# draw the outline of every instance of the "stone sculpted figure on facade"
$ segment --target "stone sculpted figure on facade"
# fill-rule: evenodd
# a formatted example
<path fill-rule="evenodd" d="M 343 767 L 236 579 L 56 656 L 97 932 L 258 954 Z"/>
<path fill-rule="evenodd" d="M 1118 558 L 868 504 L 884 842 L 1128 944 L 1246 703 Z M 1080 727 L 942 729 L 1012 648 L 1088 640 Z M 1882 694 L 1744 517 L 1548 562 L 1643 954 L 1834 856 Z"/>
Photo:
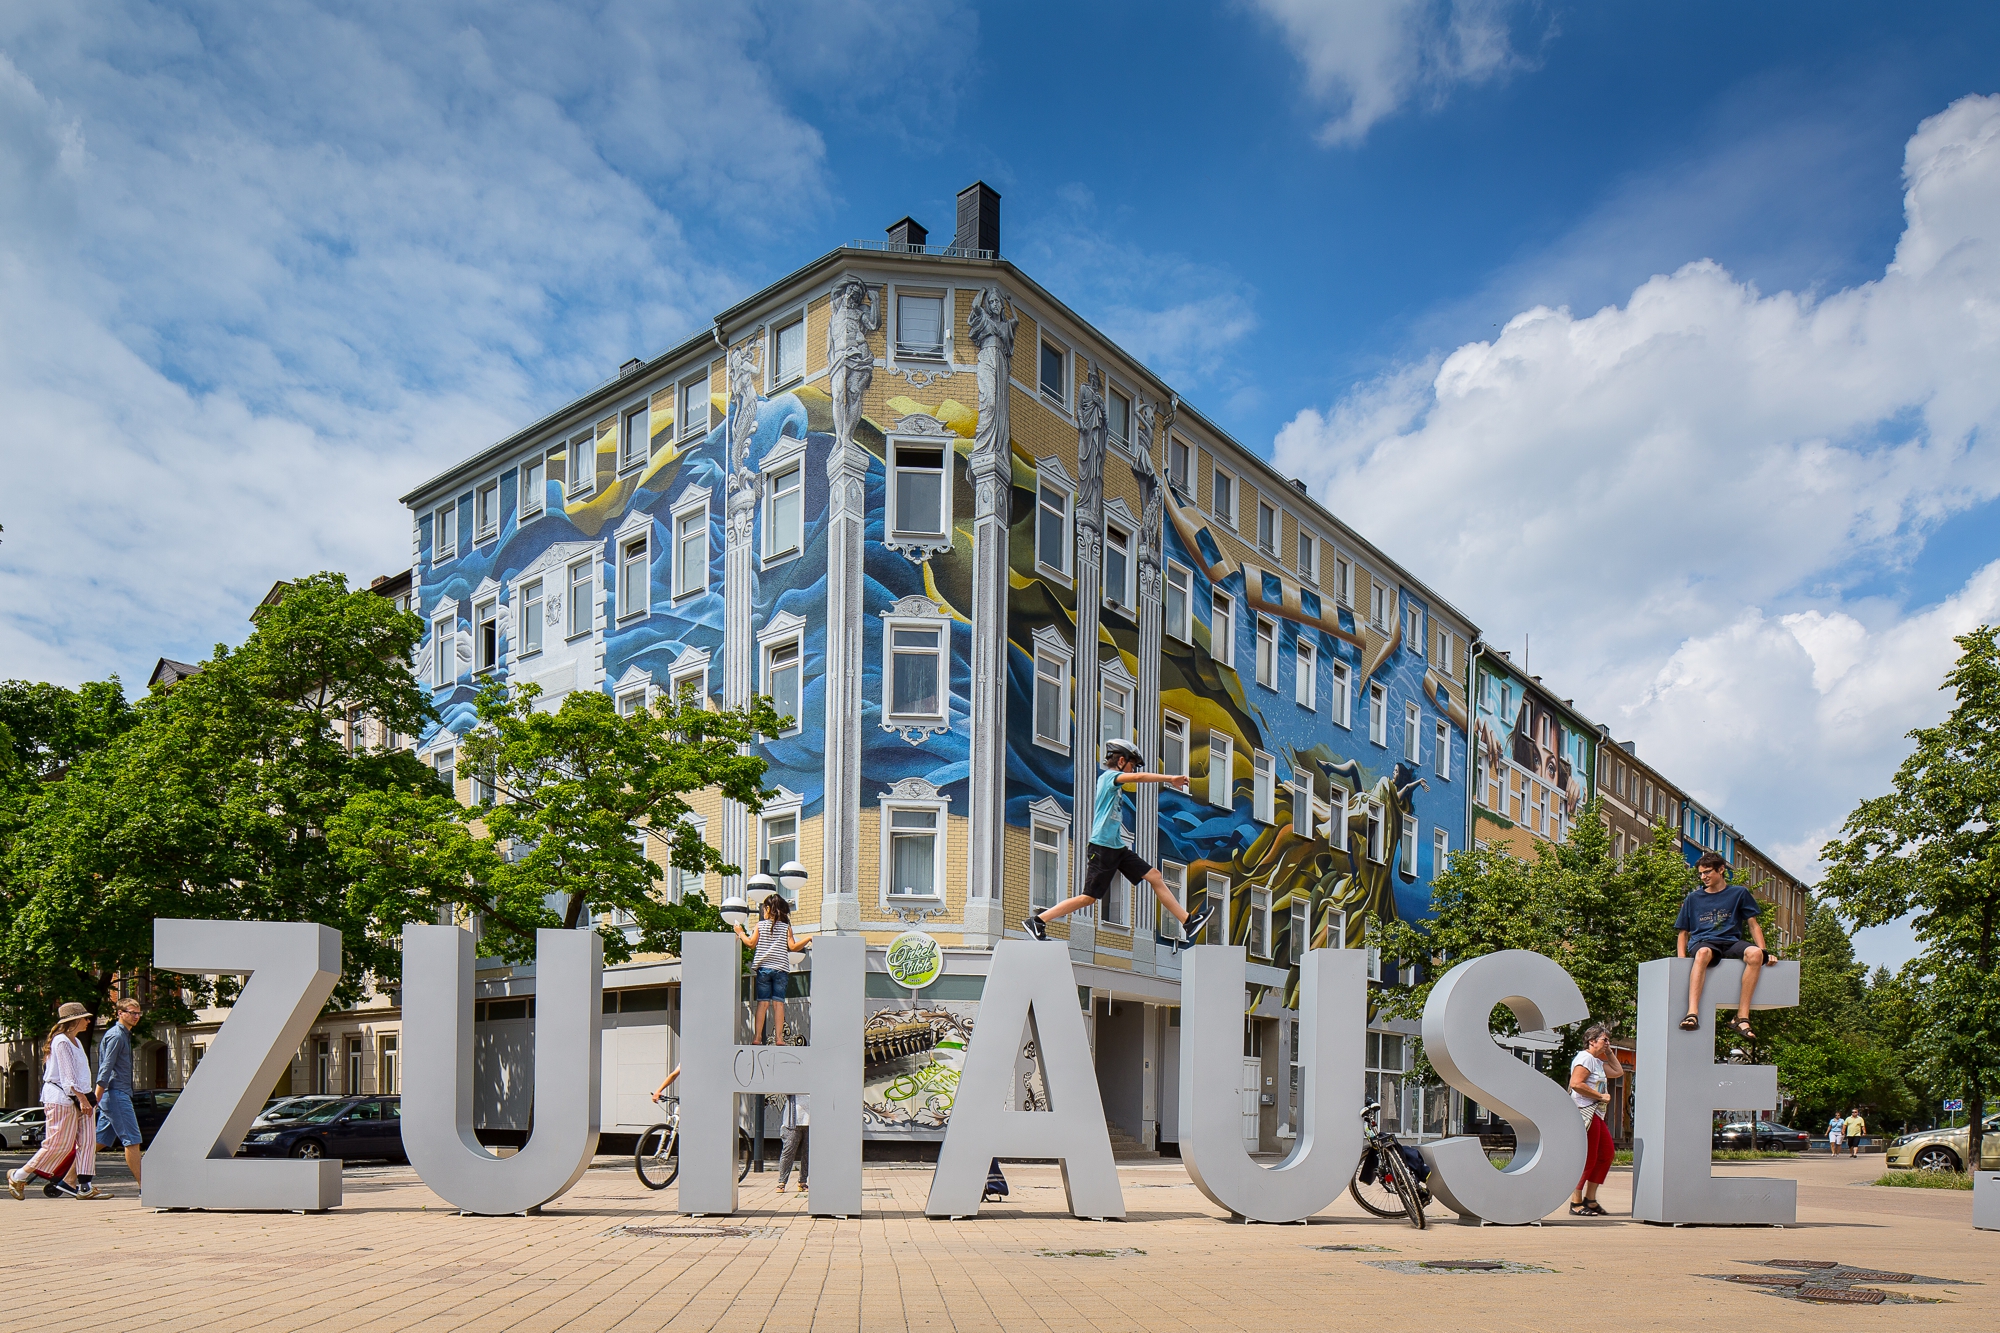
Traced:
<path fill-rule="evenodd" d="M 1164 480 L 1152 458 L 1152 439 L 1156 408 L 1151 402 L 1142 401 L 1137 408 L 1137 431 L 1134 442 L 1135 458 L 1131 466 L 1142 497 L 1141 529 L 1138 544 L 1138 569 L 1142 588 L 1154 584 L 1159 576 L 1163 544 L 1162 522 L 1165 496 Z"/>
<path fill-rule="evenodd" d="M 972 456 L 974 460 L 1004 457 L 1009 449 L 1002 430 L 1006 419 L 1003 405 L 1018 320 L 999 288 L 989 287 L 979 291 L 967 321 L 969 337 L 979 352 L 977 370 L 980 411 Z"/>
<path fill-rule="evenodd" d="M 875 291 L 859 278 L 849 277 L 840 282 L 833 291 L 827 341 L 830 383 L 836 448 L 850 444 L 862 413 L 863 397 L 873 381 L 874 359 L 867 337 L 881 327 L 881 315 Z"/>
<path fill-rule="evenodd" d="M 1103 393 L 1103 372 L 1093 361 L 1079 386 L 1077 407 L 1079 484 L 1075 510 L 1079 527 L 1088 527 L 1093 537 L 1101 526 L 1103 463 L 1106 435 L 1106 411 Z"/>

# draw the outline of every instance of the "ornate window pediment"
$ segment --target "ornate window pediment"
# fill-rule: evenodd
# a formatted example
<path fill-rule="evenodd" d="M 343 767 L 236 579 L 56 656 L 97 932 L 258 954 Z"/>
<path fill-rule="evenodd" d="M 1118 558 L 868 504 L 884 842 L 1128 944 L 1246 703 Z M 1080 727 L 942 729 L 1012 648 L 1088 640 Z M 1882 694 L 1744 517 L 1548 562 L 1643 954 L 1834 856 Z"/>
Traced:
<path fill-rule="evenodd" d="M 517 575 L 513 581 L 516 585 L 534 577 L 563 569 L 578 558 L 599 553 L 601 549 L 600 543 L 591 541 L 554 543 Z"/>
<path fill-rule="evenodd" d="M 912 746 L 950 729 L 951 679 L 951 616 L 927 597 L 913 594 L 899 599 L 883 612 L 881 729 L 897 733 Z"/>

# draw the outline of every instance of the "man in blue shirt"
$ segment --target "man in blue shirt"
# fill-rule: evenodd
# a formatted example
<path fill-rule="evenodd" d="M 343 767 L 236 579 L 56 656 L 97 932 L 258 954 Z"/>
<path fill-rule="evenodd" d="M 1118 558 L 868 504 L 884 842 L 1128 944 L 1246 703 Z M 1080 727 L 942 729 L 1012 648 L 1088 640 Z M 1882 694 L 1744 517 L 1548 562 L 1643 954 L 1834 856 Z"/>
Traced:
<path fill-rule="evenodd" d="M 1745 964 L 1738 1011 L 1732 1025 L 1745 1042 L 1755 1039 L 1748 1017 L 1756 981 L 1768 954 L 1759 922 L 1760 906 L 1749 889 L 1729 882 L 1726 861 L 1713 851 L 1704 853 L 1695 864 L 1703 887 L 1687 894 L 1676 922 L 1679 957 L 1693 957 L 1688 1012 L 1679 1025 L 1683 1031 L 1699 1030 L 1701 1002 L 1707 968 L 1719 958 L 1740 959 Z M 1746 924 L 1756 943 L 1746 943 L 1741 935 Z"/>
<path fill-rule="evenodd" d="M 128 997 L 118 1003 L 115 1021 L 100 1040 L 96 1078 L 98 1104 L 95 1130 L 100 1147 L 121 1146 L 136 1186 L 140 1181 L 143 1138 L 132 1101 L 133 1069 L 130 1034 L 142 1017 L 140 1001 Z"/>
<path fill-rule="evenodd" d="M 1190 913 L 1171 895 L 1159 870 L 1124 846 L 1123 787 L 1143 783 L 1162 783 L 1185 791 L 1189 783 L 1186 777 L 1138 771 L 1144 759 L 1136 746 L 1124 739 L 1112 739 L 1104 744 L 1104 768 L 1097 780 L 1084 892 L 1024 919 L 1023 926 L 1038 941 L 1047 939 L 1045 925 L 1106 896 L 1114 877 L 1122 874 L 1131 884 L 1149 883 L 1162 906 L 1181 924 L 1186 938 L 1192 942 L 1212 912 L 1206 899 Z"/>

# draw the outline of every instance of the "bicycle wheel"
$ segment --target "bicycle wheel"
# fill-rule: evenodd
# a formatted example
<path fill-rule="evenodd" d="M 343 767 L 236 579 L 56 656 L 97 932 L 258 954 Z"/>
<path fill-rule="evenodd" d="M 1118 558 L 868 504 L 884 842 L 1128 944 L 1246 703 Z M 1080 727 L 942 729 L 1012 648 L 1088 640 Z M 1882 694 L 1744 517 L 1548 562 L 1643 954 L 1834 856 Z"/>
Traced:
<path fill-rule="evenodd" d="M 1404 1162 L 1398 1161 L 1394 1165 L 1391 1181 L 1397 1194 L 1401 1201 L 1402 1209 L 1414 1227 L 1421 1230 L 1426 1228 L 1427 1223 L 1417 1181 Z"/>
<path fill-rule="evenodd" d="M 678 1135 L 674 1128 L 666 1124 L 659 1124 L 648 1129 L 640 1136 L 635 1154 L 635 1171 L 642 1184 L 653 1190 L 663 1189 L 676 1179 L 678 1172 Z"/>
<path fill-rule="evenodd" d="M 736 1151 L 738 1166 L 737 1180 L 741 1182 L 747 1177 L 751 1164 L 751 1136 L 739 1127 L 737 1134 Z"/>
<path fill-rule="evenodd" d="M 1372 1215 L 1383 1218 L 1398 1218 L 1406 1215 L 1406 1208 L 1392 1181 L 1392 1166 L 1384 1161 L 1386 1155 L 1373 1147 L 1365 1150 L 1350 1181 L 1349 1192 L 1356 1202 Z M 1372 1158 L 1372 1181 L 1365 1183 L 1362 1178 L 1364 1169 L 1370 1166 Z"/>

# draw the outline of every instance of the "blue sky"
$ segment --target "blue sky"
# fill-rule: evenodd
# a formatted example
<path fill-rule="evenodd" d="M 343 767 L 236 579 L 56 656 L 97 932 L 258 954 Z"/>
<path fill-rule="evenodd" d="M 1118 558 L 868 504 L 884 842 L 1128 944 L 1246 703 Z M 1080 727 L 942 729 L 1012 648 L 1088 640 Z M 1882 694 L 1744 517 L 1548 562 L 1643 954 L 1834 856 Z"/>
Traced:
<path fill-rule="evenodd" d="M 1937 716 L 1951 635 L 1999 616 L 2000 11 L 1989 5 L 1590 5 L 1479 0 L 1253 1 L 1212 6 L 871 4 L 347 4 L 17 0 L 0 18 L 0 674 L 73 681 L 207 654 L 275 578 L 328 566 L 365 578 L 407 564 L 408 528 L 394 498 L 412 483 L 706 324 L 710 314 L 823 251 L 909 214 L 948 235 L 955 191 L 977 177 L 1003 192 L 1002 249 L 1471 614 L 1504 647 L 1533 635 L 1536 669 L 1802 873 L 1857 798 L 1882 789 L 1911 728 Z M 1892 962 L 1909 948 L 1895 931 L 1863 937 L 1864 954 Z"/>

